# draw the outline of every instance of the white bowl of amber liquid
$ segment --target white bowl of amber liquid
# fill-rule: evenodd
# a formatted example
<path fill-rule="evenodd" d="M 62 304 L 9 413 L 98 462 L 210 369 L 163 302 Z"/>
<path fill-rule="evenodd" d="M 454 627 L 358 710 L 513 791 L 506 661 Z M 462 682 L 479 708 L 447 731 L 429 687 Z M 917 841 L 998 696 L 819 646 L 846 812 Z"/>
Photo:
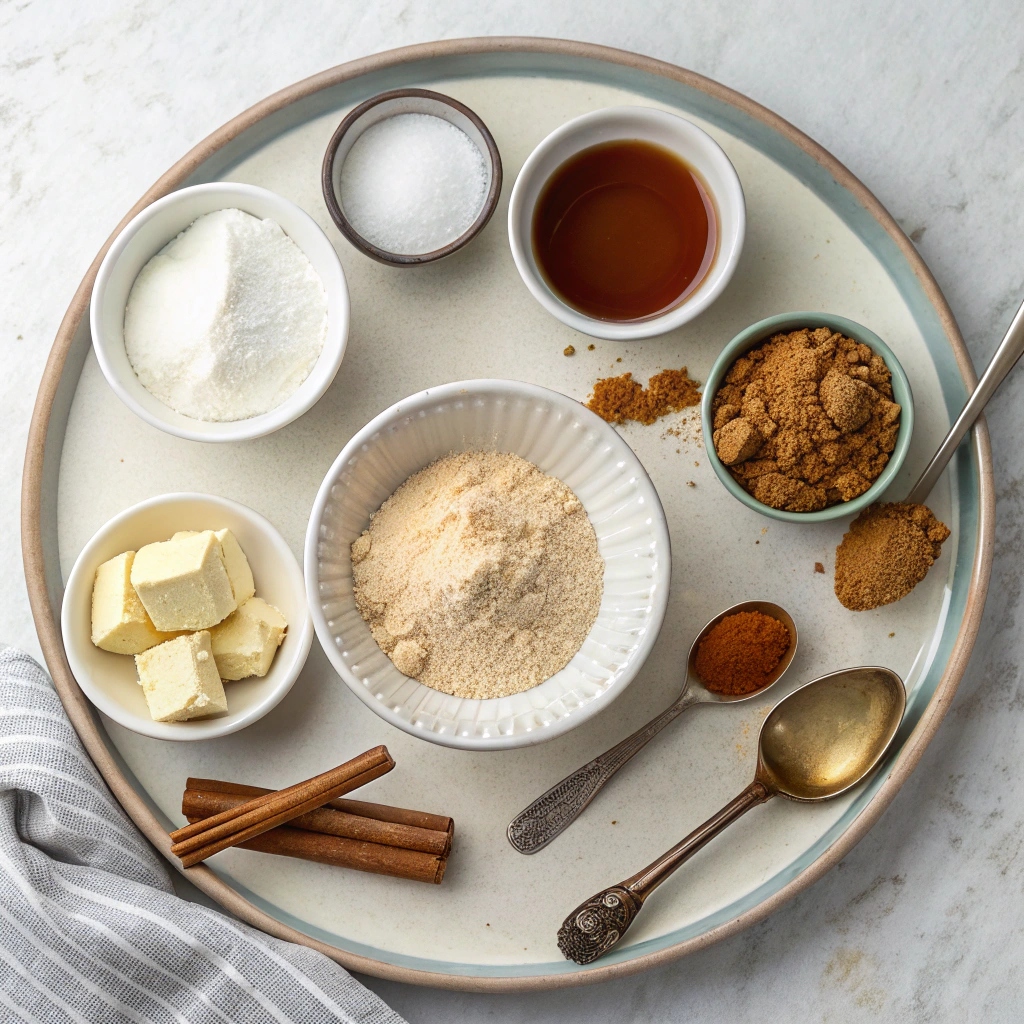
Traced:
<path fill-rule="evenodd" d="M 563 323 L 587 335 L 609 340 L 628 341 L 665 334 L 697 317 L 722 295 L 738 264 L 745 236 L 745 199 L 738 174 L 722 147 L 700 127 L 679 115 L 644 106 L 620 106 L 593 111 L 565 123 L 540 142 L 522 166 L 510 196 L 508 219 L 509 246 L 521 278 L 540 306 Z"/>
<path fill-rule="evenodd" d="M 313 506 L 305 543 L 305 572 L 308 601 L 316 632 L 331 663 L 356 696 L 380 717 L 408 733 L 434 743 L 470 750 L 498 750 L 535 744 L 562 735 L 607 707 L 636 676 L 654 645 L 664 617 L 669 591 L 671 556 L 666 519 L 655 488 L 636 456 L 611 426 L 573 399 L 538 386 L 508 380 L 476 380 L 451 383 L 413 395 L 378 415 L 349 441 L 327 474 Z M 564 667 L 535 687 L 505 697 L 470 699 L 449 695 L 402 674 L 378 645 L 357 606 L 354 590 L 351 545 L 369 525 L 370 516 L 411 476 L 446 455 L 467 451 L 495 451 L 516 454 L 569 487 L 580 501 L 594 530 L 604 569 L 602 594 L 597 616 L 580 649 Z"/>

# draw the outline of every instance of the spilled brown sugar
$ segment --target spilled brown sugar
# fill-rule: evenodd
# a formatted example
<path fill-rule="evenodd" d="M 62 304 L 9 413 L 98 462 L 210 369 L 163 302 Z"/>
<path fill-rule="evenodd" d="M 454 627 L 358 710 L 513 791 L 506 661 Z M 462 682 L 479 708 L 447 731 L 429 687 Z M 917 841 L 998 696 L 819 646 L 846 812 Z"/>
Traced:
<path fill-rule="evenodd" d="M 816 511 L 863 495 L 882 472 L 896 444 L 901 407 L 892 400 L 891 374 L 881 357 L 865 345 L 824 327 L 779 334 L 736 359 L 714 398 L 714 443 L 717 454 L 741 486 L 760 502 L 776 509 L 798 512 Z"/>
<path fill-rule="evenodd" d="M 924 579 L 931 566 L 940 555 L 942 543 L 950 536 L 950 531 L 925 505 L 906 503 L 876 503 L 864 510 L 851 524 L 836 552 L 834 589 L 837 597 L 846 608 L 856 611 L 868 610 L 900 600 Z"/>
<path fill-rule="evenodd" d="M 651 377 L 646 388 L 634 380 L 630 372 L 614 377 L 600 379 L 593 385 L 593 393 L 585 406 L 610 423 L 617 424 L 634 421 L 649 425 L 665 415 L 700 404 L 699 383 L 689 377 L 687 367 L 678 370 L 672 369 L 665 370 Z"/>

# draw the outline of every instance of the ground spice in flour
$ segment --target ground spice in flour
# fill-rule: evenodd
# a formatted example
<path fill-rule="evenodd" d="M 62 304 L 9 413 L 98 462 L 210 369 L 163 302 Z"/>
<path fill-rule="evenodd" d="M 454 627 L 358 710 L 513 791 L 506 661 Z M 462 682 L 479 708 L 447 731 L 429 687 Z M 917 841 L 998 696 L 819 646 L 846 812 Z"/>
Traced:
<path fill-rule="evenodd" d="M 851 524 L 836 552 L 834 589 L 837 597 L 846 608 L 856 611 L 868 610 L 900 600 L 922 581 L 941 551 L 941 545 L 950 535 L 950 530 L 924 505 L 908 503 L 876 503 L 864 510 Z"/>
<path fill-rule="evenodd" d="M 509 453 L 469 452 L 442 458 L 408 479 L 371 517 L 370 527 L 353 543 L 351 548 L 356 603 L 377 642 L 401 672 L 435 689 L 461 698 L 482 699 L 512 695 L 537 685 L 564 667 L 580 649 L 596 618 L 602 596 L 604 567 L 595 533 L 583 507 L 569 487 L 518 456 Z"/>
<path fill-rule="evenodd" d="M 593 385 L 593 393 L 586 403 L 587 407 L 610 423 L 620 424 L 633 420 L 649 426 L 662 416 L 700 403 L 699 383 L 689 377 L 687 367 L 677 370 L 669 369 L 652 376 L 646 389 L 634 380 L 630 372 L 614 377 L 600 379 Z"/>
<path fill-rule="evenodd" d="M 774 673 L 790 646 L 791 640 L 788 628 L 780 620 L 759 611 L 745 611 L 727 616 L 712 628 L 700 643 L 694 665 L 696 672 L 710 691 L 726 695 L 742 695 L 754 692 L 770 684 L 774 679 Z"/>
<path fill-rule="evenodd" d="M 715 449 L 736 480 L 757 500 L 774 508 L 797 512 L 814 511 L 853 499 L 866 491 L 883 471 L 895 446 L 899 430 L 900 406 L 892 400 L 891 374 L 882 359 L 867 346 L 823 327 L 776 335 L 735 360 L 713 401 Z"/>

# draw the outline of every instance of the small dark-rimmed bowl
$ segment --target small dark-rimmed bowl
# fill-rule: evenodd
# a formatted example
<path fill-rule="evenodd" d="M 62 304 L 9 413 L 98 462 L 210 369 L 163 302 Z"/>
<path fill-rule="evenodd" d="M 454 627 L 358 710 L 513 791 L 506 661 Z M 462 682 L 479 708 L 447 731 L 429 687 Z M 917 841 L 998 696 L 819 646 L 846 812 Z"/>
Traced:
<path fill-rule="evenodd" d="M 773 519 L 797 523 L 820 523 L 855 514 L 880 499 L 904 463 L 910 446 L 914 423 L 913 395 L 907 376 L 892 350 L 873 332 L 852 320 L 832 314 L 817 312 L 792 312 L 769 317 L 754 324 L 738 334 L 722 351 L 716 360 L 705 384 L 701 408 L 702 427 L 707 455 L 715 473 L 730 493 L 749 508 Z M 713 400 L 733 363 L 750 349 L 775 335 L 805 328 L 812 329 L 823 326 L 866 345 L 884 361 L 891 374 L 893 400 L 901 406 L 900 426 L 895 448 L 881 474 L 864 493 L 853 499 L 813 512 L 793 512 L 773 508 L 758 501 L 738 483 L 718 456 L 713 443 Z"/>
<path fill-rule="evenodd" d="M 354 247 L 371 258 L 389 266 L 408 267 L 434 262 L 462 248 L 484 228 L 496 208 L 502 185 L 502 168 L 500 154 L 491 134 L 477 114 L 455 99 L 429 90 L 410 88 L 385 92 L 373 97 L 354 108 L 342 121 L 329 142 L 322 165 L 322 191 L 329 212 L 336 226 Z M 442 118 L 463 131 L 479 149 L 484 158 L 490 180 L 486 198 L 476 219 L 464 233 L 443 247 L 426 253 L 414 254 L 394 253 L 380 248 L 359 234 L 345 216 L 339 197 L 339 178 L 344 161 L 355 142 L 368 128 L 390 117 L 409 113 L 424 113 Z"/>

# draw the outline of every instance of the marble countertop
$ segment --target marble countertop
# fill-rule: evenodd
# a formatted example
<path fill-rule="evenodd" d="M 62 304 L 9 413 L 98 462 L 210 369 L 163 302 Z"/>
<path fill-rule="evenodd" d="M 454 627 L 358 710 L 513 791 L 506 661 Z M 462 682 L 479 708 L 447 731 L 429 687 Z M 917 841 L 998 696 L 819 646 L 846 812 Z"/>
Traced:
<path fill-rule="evenodd" d="M 91 259 L 124 212 L 175 159 L 224 121 L 279 87 L 342 61 L 391 47 L 443 37 L 516 34 L 575 38 L 635 50 L 697 70 L 766 104 L 827 147 L 875 192 L 918 246 L 944 290 L 978 367 L 986 362 L 1024 294 L 1019 237 L 1024 218 L 1024 12 L 1017 0 L 970 4 L 860 0 L 842 6 L 783 0 L 742 7 L 695 3 L 625 5 L 596 0 L 413 3 L 377 0 L 356 4 L 226 0 L 216 5 L 115 0 L 79 5 L 67 0 L 0 4 L 0 340 L 5 364 L 0 389 L 0 583 L 4 594 L 0 638 L 40 656 L 25 591 L 19 544 L 19 484 L 26 432 L 38 381 L 61 317 Z M 874 829 L 837 868 L 771 918 L 710 950 L 633 978 L 589 988 L 527 995 L 474 996 L 365 980 L 412 1022 L 513 1021 L 605 1022 L 730 1020 L 912 1021 L 1017 1019 L 1024 985 L 1013 951 L 1022 944 L 1019 908 L 1024 888 L 1024 758 L 1021 589 L 1024 548 L 1024 371 L 1016 371 L 990 406 L 998 495 L 998 535 L 992 586 L 976 652 L 947 719 L 913 775 Z"/>

